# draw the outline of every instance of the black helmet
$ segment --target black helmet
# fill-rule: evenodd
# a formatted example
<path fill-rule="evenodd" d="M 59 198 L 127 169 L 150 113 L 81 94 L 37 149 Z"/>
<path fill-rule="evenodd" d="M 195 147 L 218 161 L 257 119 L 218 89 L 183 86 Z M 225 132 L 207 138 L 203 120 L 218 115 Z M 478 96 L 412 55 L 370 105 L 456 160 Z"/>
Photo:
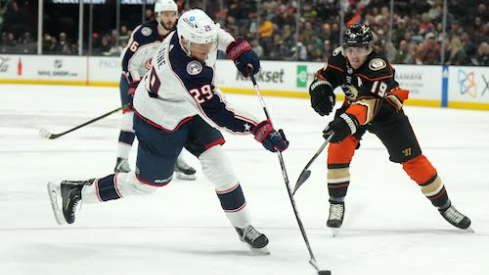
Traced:
<path fill-rule="evenodd" d="M 347 48 L 348 47 L 364 47 L 368 49 L 372 48 L 373 42 L 373 37 L 371 29 L 367 25 L 355 23 L 348 28 L 345 32 L 344 37 L 344 42 L 343 47 Z"/>

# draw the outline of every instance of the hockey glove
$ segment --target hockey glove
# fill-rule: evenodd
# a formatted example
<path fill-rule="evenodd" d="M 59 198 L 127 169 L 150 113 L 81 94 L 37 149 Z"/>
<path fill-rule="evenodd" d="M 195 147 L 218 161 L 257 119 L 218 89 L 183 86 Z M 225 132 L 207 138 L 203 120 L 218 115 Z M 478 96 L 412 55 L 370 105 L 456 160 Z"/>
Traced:
<path fill-rule="evenodd" d="M 396 88 L 387 93 L 384 98 L 386 99 L 388 103 L 395 107 L 397 112 L 401 110 L 403 106 L 403 102 L 408 99 L 409 95 L 409 90 L 405 90 L 398 88 Z"/>
<path fill-rule="evenodd" d="M 129 85 L 128 94 L 129 96 L 133 96 L 140 82 L 141 81 L 132 81 Z"/>
<path fill-rule="evenodd" d="M 311 84 L 309 88 L 311 99 L 311 106 L 316 112 L 322 116 L 327 115 L 331 113 L 335 104 L 336 97 L 334 93 L 333 94 L 333 89 L 330 83 L 324 80 L 316 79 Z"/>
<path fill-rule="evenodd" d="M 236 37 L 236 40 L 229 45 L 226 50 L 227 56 L 232 59 L 235 65 L 244 77 L 248 77 L 251 70 L 248 65 L 249 63 L 252 67 L 252 75 L 256 74 L 260 69 L 260 62 L 258 57 L 256 53 L 252 49 L 250 44 L 245 40 L 241 37 Z"/>
<path fill-rule="evenodd" d="M 329 136 L 333 135 L 330 141 L 332 143 L 339 143 L 343 141 L 347 137 L 356 133 L 359 126 L 358 121 L 355 116 L 351 115 L 352 114 L 343 113 L 328 124 L 328 125 L 323 131 L 323 136 L 326 140 Z"/>
<path fill-rule="evenodd" d="M 128 111 L 132 111 L 133 109 L 133 100 L 135 92 L 140 82 L 141 81 L 133 81 L 129 83 L 128 93 L 127 91 L 127 93 L 129 106 L 128 108 L 123 110 L 124 113 Z"/>
<path fill-rule="evenodd" d="M 254 135 L 256 140 L 261 143 L 268 150 L 272 152 L 280 151 L 284 151 L 288 148 L 289 142 L 286 137 L 282 129 L 279 129 L 278 132 L 272 128 L 272 126 L 268 120 L 265 120 L 260 123 L 254 127 L 251 131 Z"/>

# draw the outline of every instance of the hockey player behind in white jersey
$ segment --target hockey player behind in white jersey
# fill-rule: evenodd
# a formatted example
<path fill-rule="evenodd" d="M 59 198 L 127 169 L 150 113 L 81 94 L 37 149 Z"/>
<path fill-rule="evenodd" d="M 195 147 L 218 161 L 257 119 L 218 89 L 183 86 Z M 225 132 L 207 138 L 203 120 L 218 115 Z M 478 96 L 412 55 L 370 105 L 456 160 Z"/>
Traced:
<path fill-rule="evenodd" d="M 137 89 L 134 98 L 134 128 L 139 144 L 135 172 L 111 174 L 105 177 L 82 181 L 63 181 L 58 185 L 48 183 L 48 189 L 56 219 L 61 224 L 74 222 L 77 205 L 82 201 L 86 203 L 104 202 L 132 195 L 147 195 L 168 184 L 172 178 L 172 168 L 181 150 L 185 148 L 200 160 L 204 174 L 214 185 L 223 210 L 242 240 L 253 250 L 267 253 L 268 238 L 252 226 L 245 198 L 240 183 L 231 166 L 231 162 L 221 147 L 225 141 L 217 127 L 242 135 L 253 134 L 256 140 L 262 143 L 265 148 L 273 152 L 286 150 L 289 144 L 282 130 L 275 131 L 268 120 L 260 122 L 253 116 L 237 108 L 232 108 L 214 83 L 215 74 L 214 63 L 218 49 L 226 52 L 244 76 L 257 73 L 261 67 L 258 58 L 247 42 L 240 38 L 235 39 L 216 24 L 201 10 L 194 9 L 183 13 L 177 25 L 177 30 L 173 32 L 164 40 L 157 53 L 152 69 L 145 75 Z M 252 65 L 253 72 L 248 71 L 248 64 Z"/>
<path fill-rule="evenodd" d="M 152 59 L 161 44 L 162 40 L 174 29 L 178 16 L 178 8 L 174 0 L 158 0 L 155 4 L 154 11 L 156 19 L 138 26 L 133 32 L 127 46 L 122 53 L 122 75 L 120 81 L 120 89 L 121 105 L 129 104 L 136 89 L 142 78 L 152 66 Z M 128 162 L 128 159 L 135 137 L 133 129 L 133 111 L 131 107 L 128 107 L 123 110 L 123 114 L 117 148 L 117 158 L 114 172 L 128 172 L 131 170 Z M 181 153 L 174 167 L 177 178 L 187 180 L 196 180 L 196 170 L 185 162 Z"/>

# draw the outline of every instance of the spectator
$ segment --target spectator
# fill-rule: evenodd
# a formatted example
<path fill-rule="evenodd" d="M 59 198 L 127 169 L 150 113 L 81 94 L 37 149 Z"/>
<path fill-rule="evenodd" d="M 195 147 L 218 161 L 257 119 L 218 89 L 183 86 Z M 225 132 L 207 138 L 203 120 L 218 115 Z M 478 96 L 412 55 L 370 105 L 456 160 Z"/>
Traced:
<path fill-rule="evenodd" d="M 449 65 L 466 65 L 468 64 L 466 52 L 464 51 L 463 46 L 459 38 L 455 37 L 451 39 L 449 47 L 450 54 L 449 59 Z"/>
<path fill-rule="evenodd" d="M 440 48 L 438 42 L 435 38 L 435 37 L 433 33 L 428 33 L 425 38 L 425 42 L 419 45 L 416 58 L 416 64 L 420 65 L 425 64 L 439 64 L 439 57 L 440 55 L 439 50 Z"/>
<path fill-rule="evenodd" d="M 430 20 L 428 13 L 423 13 L 421 19 L 422 17 L 422 21 L 419 25 L 419 34 L 424 35 L 431 32 L 435 31 L 435 28 L 433 24 Z"/>
<path fill-rule="evenodd" d="M 473 62 L 474 65 L 481 66 L 489 66 L 489 44 L 485 42 L 482 42 L 479 47 L 477 55 L 474 59 Z"/>
<path fill-rule="evenodd" d="M 399 48 L 395 57 L 392 62 L 395 64 L 412 64 L 413 60 L 413 58 L 409 50 L 409 46 L 407 42 L 404 40 L 403 40 L 399 42 Z"/>
<path fill-rule="evenodd" d="M 261 60 L 261 58 L 263 55 L 263 47 L 260 46 L 258 42 L 258 39 L 252 39 L 250 43 L 252 47 L 252 49 L 258 56 Z"/>
<path fill-rule="evenodd" d="M 68 43 L 66 34 L 65 32 L 61 32 L 58 36 L 58 43 L 56 47 L 56 52 L 64 54 L 71 54 L 70 45 L 70 43 Z"/>

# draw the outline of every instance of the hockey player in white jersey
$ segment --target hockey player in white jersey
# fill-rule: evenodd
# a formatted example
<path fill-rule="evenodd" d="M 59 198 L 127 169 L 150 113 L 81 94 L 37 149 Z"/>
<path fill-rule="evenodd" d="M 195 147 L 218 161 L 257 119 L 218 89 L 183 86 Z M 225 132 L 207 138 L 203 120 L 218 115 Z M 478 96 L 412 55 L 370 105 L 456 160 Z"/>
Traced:
<path fill-rule="evenodd" d="M 251 49 L 249 43 L 240 38 L 235 39 L 216 24 L 201 10 L 194 9 L 183 13 L 177 25 L 177 30 L 173 32 L 164 40 L 155 57 L 153 67 L 143 78 L 134 95 L 134 128 L 139 144 L 135 172 L 111 174 L 105 177 L 82 181 L 62 181 L 59 186 L 48 182 L 48 189 L 56 219 L 61 224 L 74 222 L 77 205 L 81 202 L 90 203 L 104 202 L 132 195 L 147 195 L 168 184 L 172 178 L 172 168 L 181 150 L 185 148 L 200 160 L 204 175 L 215 184 L 215 189 L 223 210 L 242 240 L 252 249 L 267 253 L 268 238 L 252 226 L 245 198 L 240 184 L 221 145 L 226 142 L 217 127 L 241 135 L 252 135 L 268 150 L 273 152 L 286 150 L 289 144 L 282 130 L 275 131 L 268 120 L 260 122 L 253 116 L 237 108 L 232 108 L 214 82 L 215 77 L 214 64 L 218 49 L 224 51 L 235 63 L 239 71 L 245 76 L 259 72 L 260 65 L 257 55 Z"/>
<path fill-rule="evenodd" d="M 120 89 L 121 105 L 129 104 L 137 86 L 140 83 L 141 79 L 151 67 L 152 59 L 156 52 L 162 41 L 170 32 L 174 30 L 176 22 L 178 18 L 178 8 L 174 0 L 158 0 L 155 4 L 154 11 L 156 19 L 140 25 L 134 29 L 127 46 L 122 53 L 122 75 L 120 81 Z M 123 114 L 117 148 L 117 158 L 114 172 L 128 172 L 131 170 L 128 162 L 128 159 L 135 137 L 133 129 L 133 111 L 131 107 L 128 107 L 123 110 Z M 196 170 L 188 165 L 183 159 L 181 154 L 176 163 L 174 168 L 177 178 L 188 180 L 195 180 L 195 176 Z"/>

